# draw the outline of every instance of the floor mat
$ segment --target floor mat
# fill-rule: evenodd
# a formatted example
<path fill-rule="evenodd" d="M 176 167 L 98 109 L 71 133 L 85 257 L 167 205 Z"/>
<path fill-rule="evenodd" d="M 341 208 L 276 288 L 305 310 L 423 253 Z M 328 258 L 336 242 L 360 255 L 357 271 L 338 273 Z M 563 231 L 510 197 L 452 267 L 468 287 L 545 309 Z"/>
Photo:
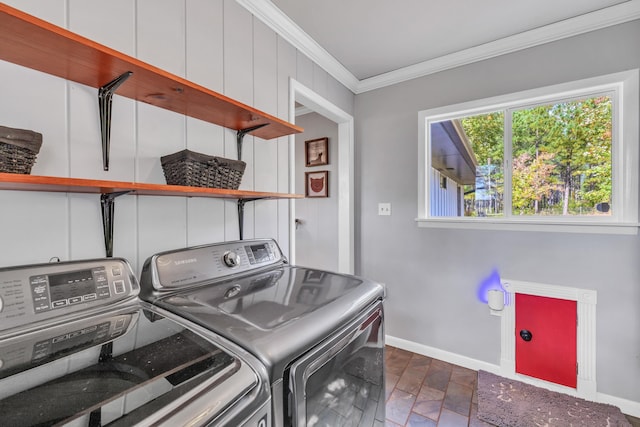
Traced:
<path fill-rule="evenodd" d="M 617 407 L 610 405 L 592 402 L 560 393 L 554 392 L 518 381 L 504 378 L 485 371 L 478 371 L 478 418 L 484 421 L 500 427 L 531 427 L 547 426 L 572 427 L 576 426 L 595 427 L 609 426 L 614 427 L 630 427 L 631 425 Z"/>

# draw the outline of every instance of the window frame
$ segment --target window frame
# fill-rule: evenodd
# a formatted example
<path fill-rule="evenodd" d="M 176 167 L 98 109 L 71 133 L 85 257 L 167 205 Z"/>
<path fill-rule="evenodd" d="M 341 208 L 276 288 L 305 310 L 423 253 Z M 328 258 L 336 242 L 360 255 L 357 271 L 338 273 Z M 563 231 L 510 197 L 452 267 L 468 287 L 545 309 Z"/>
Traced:
<path fill-rule="evenodd" d="M 490 230 L 545 231 L 623 234 L 638 234 L 638 211 L 640 164 L 639 158 L 640 74 L 638 69 L 626 71 L 564 83 L 493 97 L 424 110 L 418 112 L 419 138 L 418 216 L 416 220 L 419 227 L 459 228 Z M 512 171 L 511 142 L 505 144 L 504 160 L 505 176 L 505 197 L 510 200 L 503 217 L 498 218 L 476 217 L 435 217 L 430 215 L 430 180 L 431 150 L 429 138 L 430 123 L 500 110 L 504 111 L 504 126 L 505 138 L 511 137 L 511 115 L 513 111 L 535 105 L 589 96 L 609 92 L 612 97 L 612 205 L 614 209 L 611 216 L 604 217 L 574 216 L 514 216 L 511 212 L 511 184 L 510 180 Z"/>

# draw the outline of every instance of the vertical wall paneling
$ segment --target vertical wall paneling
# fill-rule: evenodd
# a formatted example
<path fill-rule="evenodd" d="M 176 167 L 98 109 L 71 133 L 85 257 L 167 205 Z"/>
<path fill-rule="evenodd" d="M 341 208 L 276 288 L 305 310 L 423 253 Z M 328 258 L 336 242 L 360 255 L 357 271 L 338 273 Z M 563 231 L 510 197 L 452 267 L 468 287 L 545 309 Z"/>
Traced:
<path fill-rule="evenodd" d="M 66 27 L 66 10 L 65 5 L 68 0 L 49 0 L 45 1 L 39 0 L 4 0 L 3 2 L 10 6 L 21 10 L 27 13 L 62 27 Z"/>
<path fill-rule="evenodd" d="M 2 125 L 15 128 L 29 129 L 42 133 L 43 137 L 43 143 L 31 173 L 41 175 L 68 176 L 69 171 L 68 158 L 67 100 L 67 82 L 62 79 L 8 63 L 2 61 L 2 81 L 0 85 L 3 101 L 0 105 L 0 114 Z"/>
<path fill-rule="evenodd" d="M 289 120 L 289 79 L 302 72 L 304 84 L 323 92 L 326 79 L 328 96 L 332 102 L 352 113 L 354 96 L 311 62 L 232 0 L 113 0 L 108 7 L 96 0 L 6 0 L 7 4 L 209 88 L 284 119 Z M 102 171 L 97 96 L 97 90 L 0 60 L 1 125 L 43 132 L 44 143 L 32 172 L 37 175 L 158 183 L 165 183 L 159 157 L 185 148 L 236 159 L 236 136 L 234 131 L 114 95 L 111 135 L 110 171 Z M 81 259 L 104 255 L 99 196 L 94 195 L 6 191 L 0 191 L 0 219 L 3 241 L 12 243 L 0 247 L 0 266 L 45 262 L 52 257 Z M 238 238 L 237 202 L 211 199 L 167 197 L 123 196 L 115 200 L 114 255 L 128 259 L 138 275 L 145 258 L 155 252 L 184 246 Z M 245 137 L 245 160 L 248 164 L 242 188 L 289 193 L 289 137 L 266 141 Z M 246 236 L 276 236 L 286 255 L 289 248 L 289 200 L 246 203 Z"/>
<path fill-rule="evenodd" d="M 326 71 L 316 64 L 314 62 L 313 67 L 313 90 L 322 97 L 327 98 L 328 92 L 328 87 L 329 75 Z"/>
<path fill-rule="evenodd" d="M 137 22 L 137 55 L 140 60 L 147 62 L 171 73 L 181 76 L 185 76 L 185 62 L 184 57 L 185 35 L 184 21 L 185 0 L 137 0 L 138 17 Z"/>
<path fill-rule="evenodd" d="M 224 88 L 223 51 L 223 30 L 224 26 L 223 15 L 223 0 L 186 0 L 186 21 L 185 25 L 186 37 L 186 79 L 218 92 L 223 92 Z"/>
<path fill-rule="evenodd" d="M 254 101 L 255 107 L 270 114 L 277 115 L 278 109 L 278 80 L 277 57 L 277 36 L 273 31 L 260 21 L 254 18 L 253 28 L 254 32 L 254 47 L 253 51 L 254 65 Z M 266 140 L 254 137 L 254 191 L 277 191 L 278 183 L 278 139 Z M 254 211 L 255 237 L 277 237 L 277 223 L 278 207 L 276 202 L 269 200 L 255 202 Z"/>
<path fill-rule="evenodd" d="M 69 125 L 69 177 L 127 181 L 134 181 L 135 137 L 135 101 L 115 95 L 113 99 L 110 158 L 110 171 L 103 171 L 97 95 L 97 89 L 68 81 Z M 135 48 L 134 38 L 135 28 L 135 5 L 127 0 L 118 0 L 111 3 L 109 8 L 103 8 L 101 3 L 96 0 L 86 1 L 70 0 L 68 13 L 69 30 L 128 54 L 132 54 Z M 70 218 L 70 258 L 105 257 L 99 197 L 95 195 L 69 194 Z M 136 206 L 130 199 L 123 204 L 119 198 L 115 212 L 114 224 L 121 225 L 114 227 L 114 255 L 127 258 L 134 262 L 136 254 L 135 239 L 131 239 L 131 233 L 137 233 L 135 228 Z"/>
<path fill-rule="evenodd" d="M 223 0 L 186 0 L 186 79 L 222 93 L 224 87 L 223 54 Z M 189 198 L 187 202 L 187 245 L 191 246 L 224 240 L 225 201 L 216 199 Z M 192 118 L 186 117 L 187 149 L 210 155 L 224 156 L 224 128 Z"/>
<path fill-rule="evenodd" d="M 139 58 L 181 76 L 185 76 L 185 2 L 169 0 L 156 1 L 146 0 L 137 0 L 137 53 Z M 144 103 L 137 103 L 138 123 L 138 140 L 136 181 L 142 182 L 165 183 L 160 161 L 161 156 L 175 152 L 185 148 L 185 117 Z M 138 254 L 138 260 L 141 265 L 147 257 L 160 250 L 186 246 L 186 199 L 169 197 L 165 198 L 145 197 L 139 196 L 138 201 Z"/>
<path fill-rule="evenodd" d="M 43 145 L 32 170 L 32 174 L 68 175 L 67 88 L 67 82 L 61 79 L 2 61 L 0 65 L 0 91 L 3 100 L 0 104 L 1 125 L 10 127 L 34 130 L 43 134 Z M 29 263 L 47 262 L 54 255 L 66 260 L 69 256 L 69 203 L 66 194 L 43 194 L 6 191 L 0 193 L 0 227 L 3 242 L 10 242 L 1 250 L 0 265 L 5 266 Z M 66 26 L 66 13 L 63 0 L 40 2 L 25 0 L 7 0 L 6 4 L 61 26 Z"/>
<path fill-rule="evenodd" d="M 297 56 L 297 61 L 296 80 L 306 87 L 313 88 L 314 67 L 314 63 L 306 56 L 298 51 Z"/>
<path fill-rule="evenodd" d="M 135 132 L 134 101 L 115 95 L 113 101 L 110 159 L 110 168 L 108 172 L 102 170 L 102 157 L 97 96 L 97 89 L 69 82 L 70 176 L 81 178 L 95 178 L 107 180 L 133 180 L 133 160 L 135 156 Z M 133 54 L 135 47 L 133 36 L 135 32 L 135 4 L 128 0 L 111 1 L 107 9 L 103 3 L 96 0 L 85 1 L 69 0 L 69 30 L 127 54 Z"/>
<path fill-rule="evenodd" d="M 224 0 L 224 83 L 225 95 L 252 106 L 254 93 L 253 52 L 253 16 L 236 2 L 232 0 Z M 240 188 L 247 190 L 253 190 L 254 177 L 253 172 L 254 165 L 253 152 L 254 137 L 249 135 L 244 138 L 242 159 L 247 165 Z M 225 224 L 225 232 L 226 240 L 238 239 L 237 207 L 235 202 L 225 202 L 225 215 L 228 220 Z M 251 238 L 254 234 L 254 203 L 246 203 L 245 208 L 244 219 L 244 238 Z M 236 145 L 236 133 L 225 129 L 225 157 L 236 159 L 237 154 Z"/>
<path fill-rule="evenodd" d="M 289 105 L 290 77 L 296 76 L 297 62 L 297 50 L 278 36 L 277 40 L 278 96 L 278 117 L 289 121 Z M 295 140 L 295 136 L 279 138 L 278 147 L 278 165 L 277 169 L 278 179 L 278 192 L 293 192 L 293 188 L 290 188 L 289 175 L 289 148 L 290 140 Z M 289 257 L 289 209 L 291 201 L 287 200 L 277 200 L 278 212 L 278 241 L 281 248 L 287 257 Z"/>
<path fill-rule="evenodd" d="M 0 229 L 2 233 L 2 245 L 0 261 L 0 266 L 5 266 L 46 262 L 52 257 L 56 256 L 63 260 L 68 259 L 69 255 L 68 251 L 69 221 L 67 197 L 63 194 L 4 191 L 0 193 Z"/>
<path fill-rule="evenodd" d="M 134 35 L 135 29 L 135 12 L 136 2 L 131 0 L 110 0 L 107 8 L 103 0 L 67 0 L 69 7 L 69 29 L 74 32 L 106 46 L 110 47 L 128 55 L 135 55 Z"/>
<path fill-rule="evenodd" d="M 334 78 L 329 75 L 327 86 L 327 93 L 326 98 L 332 101 L 332 103 L 340 108 L 344 111 L 352 115 L 354 114 L 354 94 Z"/>

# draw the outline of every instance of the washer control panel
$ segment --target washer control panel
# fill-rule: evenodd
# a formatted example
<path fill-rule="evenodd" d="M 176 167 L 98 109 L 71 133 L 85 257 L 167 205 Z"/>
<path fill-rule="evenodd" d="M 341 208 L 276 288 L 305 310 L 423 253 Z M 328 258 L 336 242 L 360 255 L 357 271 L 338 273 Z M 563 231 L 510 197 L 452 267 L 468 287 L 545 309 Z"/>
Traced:
<path fill-rule="evenodd" d="M 67 262 L 13 267 L 0 269 L 0 331 L 103 305 L 105 305 L 137 295 L 139 288 L 128 261 L 116 258 Z"/>
<path fill-rule="evenodd" d="M 221 280 L 226 277 L 273 265 L 286 263 L 286 259 L 275 241 L 271 239 L 248 240 L 213 244 L 160 253 L 153 256 L 147 260 L 143 269 L 141 283 L 143 290 L 152 287 L 157 290 L 172 288 L 179 288 L 208 281 Z"/>

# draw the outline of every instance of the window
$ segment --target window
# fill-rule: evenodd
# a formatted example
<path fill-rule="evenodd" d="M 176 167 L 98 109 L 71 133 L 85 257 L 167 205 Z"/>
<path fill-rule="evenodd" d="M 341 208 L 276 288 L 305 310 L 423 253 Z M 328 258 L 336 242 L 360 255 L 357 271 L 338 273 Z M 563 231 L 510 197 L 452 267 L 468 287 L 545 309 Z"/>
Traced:
<path fill-rule="evenodd" d="M 637 226 L 638 196 L 638 70 L 626 72 L 420 112 L 420 172 L 419 223 L 423 226 L 461 225 L 501 224 L 574 226 L 578 225 Z M 572 231 L 585 231 L 583 227 Z"/>

